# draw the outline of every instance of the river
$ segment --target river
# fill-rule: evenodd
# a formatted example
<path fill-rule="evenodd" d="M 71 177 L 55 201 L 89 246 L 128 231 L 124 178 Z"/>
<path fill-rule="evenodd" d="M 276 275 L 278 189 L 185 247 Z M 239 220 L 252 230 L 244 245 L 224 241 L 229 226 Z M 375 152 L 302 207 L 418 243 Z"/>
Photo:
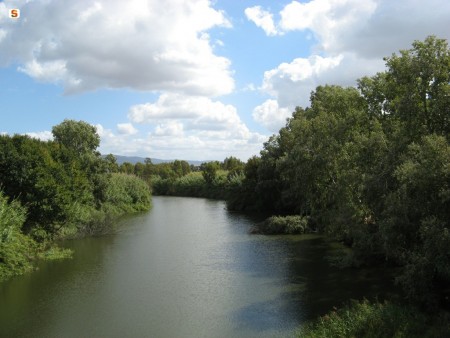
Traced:
<path fill-rule="evenodd" d="M 75 251 L 73 259 L 40 263 L 38 271 L 0 283 L 0 337 L 7 337 L 278 337 L 291 336 L 302 323 L 326 312 L 350 298 L 381 295 L 390 287 L 390 281 L 381 270 L 358 271 L 349 269 L 341 270 L 330 267 L 325 258 L 336 250 L 336 246 L 317 235 L 297 236 L 268 236 L 247 234 L 256 220 L 246 215 L 227 212 L 224 202 L 204 199 L 169 197 L 153 197 L 153 207 L 150 212 L 127 218 L 122 221 L 118 232 L 112 235 L 69 241 L 64 244 Z"/>

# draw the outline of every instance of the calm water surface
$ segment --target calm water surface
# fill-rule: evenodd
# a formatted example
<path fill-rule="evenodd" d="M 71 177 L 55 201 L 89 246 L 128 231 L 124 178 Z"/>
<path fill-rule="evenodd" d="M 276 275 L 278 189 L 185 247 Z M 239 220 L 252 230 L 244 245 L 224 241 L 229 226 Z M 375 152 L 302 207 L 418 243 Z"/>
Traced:
<path fill-rule="evenodd" d="M 153 210 L 148 213 L 128 218 L 117 234 L 101 237 L 70 241 L 67 245 L 75 250 L 74 259 L 55 262 L 42 262 L 39 271 L 0 284 L 0 337 L 289 337 L 305 321 L 329 311 L 331 307 L 351 298 L 380 294 L 389 287 L 389 280 L 382 271 L 341 271 L 329 267 L 324 257 L 333 253 L 336 248 L 318 236 L 273 236 L 249 235 L 248 231 L 256 221 L 244 215 L 226 212 L 224 202 L 203 199 L 168 197 L 153 197 Z"/>

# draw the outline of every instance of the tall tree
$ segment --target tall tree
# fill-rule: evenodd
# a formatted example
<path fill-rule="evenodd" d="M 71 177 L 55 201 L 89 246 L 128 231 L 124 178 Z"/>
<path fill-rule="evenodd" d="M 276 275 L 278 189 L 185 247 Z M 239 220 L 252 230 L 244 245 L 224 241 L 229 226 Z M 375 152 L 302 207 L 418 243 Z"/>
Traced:
<path fill-rule="evenodd" d="M 404 130 L 408 139 L 418 141 L 423 135 L 434 133 L 445 136 L 450 135 L 450 51 L 447 41 L 443 39 L 439 39 L 434 36 L 429 36 L 423 41 L 415 41 L 410 50 L 401 50 L 399 55 L 395 54 L 385 58 L 387 71 L 370 78 L 362 78 L 359 82 L 359 87 L 369 106 L 369 112 L 377 116 L 383 116 L 389 120 L 397 120 L 405 125 Z"/>
<path fill-rule="evenodd" d="M 95 127 L 83 121 L 77 121 L 65 119 L 62 123 L 53 127 L 52 132 L 55 141 L 74 151 L 79 155 L 89 153 L 93 153 L 98 147 L 100 143 L 100 138 Z"/>

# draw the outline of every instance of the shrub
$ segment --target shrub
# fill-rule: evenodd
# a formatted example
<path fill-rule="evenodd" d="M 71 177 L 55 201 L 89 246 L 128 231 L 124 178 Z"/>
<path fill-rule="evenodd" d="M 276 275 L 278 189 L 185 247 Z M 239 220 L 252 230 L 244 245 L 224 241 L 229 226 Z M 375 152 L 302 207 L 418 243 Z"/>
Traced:
<path fill-rule="evenodd" d="M 372 303 L 365 300 L 360 302 L 354 301 L 349 305 L 339 310 L 335 310 L 313 322 L 307 324 L 298 332 L 297 336 L 304 338 L 312 337 L 317 338 L 340 337 L 377 338 L 392 337 L 403 338 L 446 337 L 450 331 L 450 317 L 448 313 L 443 313 L 433 316 L 427 315 L 423 313 L 416 308 L 390 303 Z"/>
<path fill-rule="evenodd" d="M 300 234 L 309 233 L 314 231 L 309 225 L 307 217 L 296 215 L 292 215 L 288 216 L 274 216 L 270 217 L 258 225 L 259 231 L 266 234 Z"/>
<path fill-rule="evenodd" d="M 118 173 L 113 173 L 110 177 L 105 193 L 105 200 L 102 206 L 103 211 L 108 213 L 119 214 L 125 212 L 132 212 L 149 210 L 151 203 L 151 194 L 148 186 L 144 181 L 133 175 Z"/>
<path fill-rule="evenodd" d="M 14 275 L 22 274 L 32 269 L 33 267 L 31 262 L 35 256 L 37 247 L 37 243 L 30 238 L 22 234 L 20 230 L 24 223 L 26 215 L 26 210 L 16 201 L 9 203 L 6 197 L 0 191 L 0 281 L 8 278 Z"/>

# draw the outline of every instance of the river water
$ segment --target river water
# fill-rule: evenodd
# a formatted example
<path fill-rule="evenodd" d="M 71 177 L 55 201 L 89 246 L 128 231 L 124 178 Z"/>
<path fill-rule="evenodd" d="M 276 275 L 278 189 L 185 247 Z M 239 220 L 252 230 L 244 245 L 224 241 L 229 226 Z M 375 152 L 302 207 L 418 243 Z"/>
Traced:
<path fill-rule="evenodd" d="M 0 285 L 0 337 L 278 337 L 291 336 L 302 323 L 326 312 L 350 298 L 381 295 L 390 288 L 390 281 L 381 270 L 360 271 L 332 269 L 324 258 L 338 248 L 318 236 L 268 236 L 247 234 L 257 220 L 248 216 L 228 212 L 223 202 L 204 199 L 167 197 L 153 197 L 153 207 L 150 212 L 128 218 L 121 222 L 120 231 L 112 235 L 70 241 L 64 244 L 76 251 L 72 260 L 42 262 L 36 272 L 15 278 Z"/>

